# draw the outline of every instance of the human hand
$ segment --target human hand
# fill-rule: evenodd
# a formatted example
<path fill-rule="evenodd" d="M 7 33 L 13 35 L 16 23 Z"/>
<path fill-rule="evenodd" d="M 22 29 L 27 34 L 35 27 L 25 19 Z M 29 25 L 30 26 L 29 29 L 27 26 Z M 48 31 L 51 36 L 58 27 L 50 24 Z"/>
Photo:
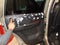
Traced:
<path fill-rule="evenodd" d="M 15 23 L 14 23 L 12 18 L 9 19 L 8 29 L 10 30 L 14 30 L 15 26 Z"/>

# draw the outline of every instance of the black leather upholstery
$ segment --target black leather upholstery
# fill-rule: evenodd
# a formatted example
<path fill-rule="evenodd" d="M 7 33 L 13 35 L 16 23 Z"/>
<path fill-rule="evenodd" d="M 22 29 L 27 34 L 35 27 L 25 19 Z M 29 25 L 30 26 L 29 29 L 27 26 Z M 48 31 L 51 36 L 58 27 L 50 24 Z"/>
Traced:
<path fill-rule="evenodd" d="M 25 42 L 26 43 L 30 45 L 35 45 L 33 44 L 39 43 L 43 41 L 44 33 L 44 21 L 40 22 L 40 24 L 31 28 L 22 30 L 23 31 L 15 31 L 15 33 L 21 37 Z"/>

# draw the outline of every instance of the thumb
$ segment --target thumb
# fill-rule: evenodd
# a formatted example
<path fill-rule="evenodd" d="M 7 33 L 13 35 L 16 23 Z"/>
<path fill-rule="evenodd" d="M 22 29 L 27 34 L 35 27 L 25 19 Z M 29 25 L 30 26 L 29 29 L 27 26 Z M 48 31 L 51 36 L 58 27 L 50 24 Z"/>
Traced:
<path fill-rule="evenodd" d="M 11 19 L 10 17 L 9 22 L 12 23 L 13 21 L 12 17 Z"/>

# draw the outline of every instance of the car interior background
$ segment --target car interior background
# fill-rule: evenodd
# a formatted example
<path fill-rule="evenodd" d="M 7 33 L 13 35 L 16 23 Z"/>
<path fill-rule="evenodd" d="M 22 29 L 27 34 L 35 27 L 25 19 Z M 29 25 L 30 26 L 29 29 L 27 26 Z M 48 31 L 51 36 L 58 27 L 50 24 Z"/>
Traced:
<path fill-rule="evenodd" d="M 14 28 L 14 32 L 15 34 L 13 35 L 18 35 L 15 37 L 19 37 L 18 41 L 21 37 L 20 43 L 22 39 L 23 41 L 21 42 L 23 42 L 27 45 L 35 45 L 39 43 L 41 45 L 59 45 L 60 43 L 59 44 L 60 40 L 60 33 L 59 28 L 60 30 L 59 26 L 60 28 L 59 19 L 60 15 L 59 17 L 60 8 L 60 4 L 59 0 L 3 0 L 1 1 L 0 2 L 4 4 L 0 4 L 1 7 L 0 14 L 1 12 L 0 16 L 0 20 L 3 24 L 4 28 L 7 29 L 7 24 L 9 23 L 9 19 L 12 18 L 16 25 L 15 30 Z M 20 44 L 19 42 L 19 45 L 23 45 L 25 44 Z"/>

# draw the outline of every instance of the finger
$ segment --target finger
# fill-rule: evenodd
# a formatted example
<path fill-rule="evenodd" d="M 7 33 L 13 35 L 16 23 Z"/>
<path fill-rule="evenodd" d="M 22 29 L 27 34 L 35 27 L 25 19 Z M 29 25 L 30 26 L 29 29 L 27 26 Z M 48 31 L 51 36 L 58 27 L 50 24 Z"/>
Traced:
<path fill-rule="evenodd" d="M 12 24 L 13 20 L 12 17 L 11 19 L 10 17 L 9 22 L 11 22 Z"/>

